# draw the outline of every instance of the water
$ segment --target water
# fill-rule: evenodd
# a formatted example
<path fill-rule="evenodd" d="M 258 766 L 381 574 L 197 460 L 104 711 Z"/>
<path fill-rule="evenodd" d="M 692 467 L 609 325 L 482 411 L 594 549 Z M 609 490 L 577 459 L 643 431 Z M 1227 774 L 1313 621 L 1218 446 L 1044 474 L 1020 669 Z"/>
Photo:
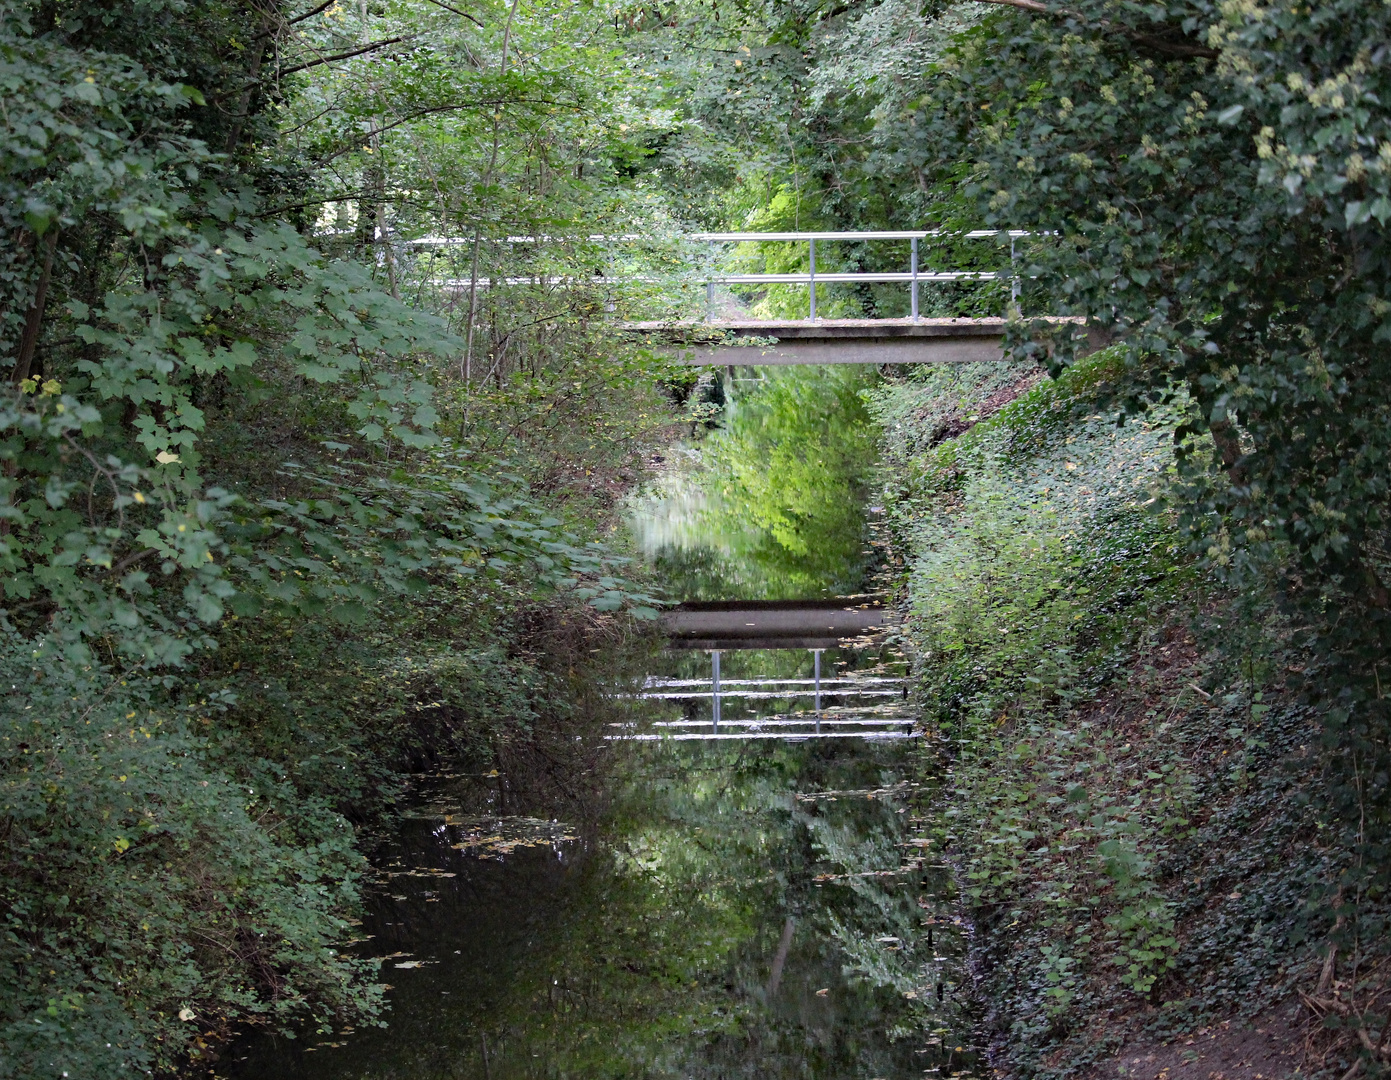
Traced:
<path fill-rule="evenodd" d="M 499 816 L 495 777 L 463 774 L 424 779 L 412 813 L 374 860 L 379 872 L 356 948 L 381 959 L 392 1002 L 387 1026 L 289 1040 L 262 1036 L 242 1041 L 218 1066 L 225 1076 L 268 1078 L 511 1080 L 607 1077 L 885 1080 L 957 1073 L 970 1064 L 964 932 L 952 915 L 951 882 L 934 813 L 936 762 L 923 741 L 602 742 L 603 795 L 557 819 L 543 797 Z M 775 387 L 774 404 L 801 412 L 789 419 L 763 401 L 736 400 L 723 441 L 703 454 L 731 480 L 713 496 L 685 470 L 667 478 L 665 499 L 647 496 L 637 530 L 675 593 L 703 598 L 835 595 L 861 588 L 873 567 L 874 549 L 862 506 L 866 462 L 853 381 L 842 374 Z M 752 650 L 723 654 L 725 679 L 807 677 L 812 659 L 804 650 Z M 825 674 L 902 675 L 904 659 L 887 643 L 875 649 L 827 653 Z M 794 714 L 812 703 L 792 698 L 727 700 L 725 718 Z M 674 678 L 708 678 L 708 654 L 667 652 L 650 674 Z M 657 717 L 709 719 L 708 698 L 655 704 Z M 827 696 L 833 711 L 903 713 L 898 697 L 875 705 Z M 769 482 L 766 466 L 778 462 L 793 491 Z M 752 461 L 766 467 L 741 480 L 730 466 Z M 851 502 L 817 509 L 828 492 Z"/>
<path fill-rule="evenodd" d="M 655 563 L 668 589 L 681 600 L 816 598 L 857 593 L 874 572 L 865 507 L 870 472 L 876 453 L 876 433 L 860 394 L 872 384 L 873 375 L 856 364 L 762 369 L 762 378 L 727 398 L 721 433 L 696 447 L 674 451 L 668 473 L 637 500 L 634 530 L 639 543 Z M 717 482 L 700 484 L 694 475 L 702 466 Z"/>

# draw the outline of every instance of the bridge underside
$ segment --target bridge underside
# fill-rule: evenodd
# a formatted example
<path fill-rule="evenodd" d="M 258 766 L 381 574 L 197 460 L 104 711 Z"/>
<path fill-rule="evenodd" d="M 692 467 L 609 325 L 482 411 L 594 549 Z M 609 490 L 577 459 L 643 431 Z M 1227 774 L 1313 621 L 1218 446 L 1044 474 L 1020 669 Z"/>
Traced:
<path fill-rule="evenodd" d="M 874 603 L 855 604 L 846 600 L 822 601 L 771 601 L 689 602 L 663 613 L 660 620 L 670 649 L 707 650 L 772 649 L 790 648 L 805 649 L 834 648 L 847 639 L 860 637 L 885 626 L 885 610 Z"/>
<path fill-rule="evenodd" d="M 692 366 L 727 366 L 839 364 L 967 363 L 1007 359 L 1001 348 L 1005 319 L 965 319 L 768 321 L 742 321 L 711 323 L 629 323 L 625 329 Z"/>

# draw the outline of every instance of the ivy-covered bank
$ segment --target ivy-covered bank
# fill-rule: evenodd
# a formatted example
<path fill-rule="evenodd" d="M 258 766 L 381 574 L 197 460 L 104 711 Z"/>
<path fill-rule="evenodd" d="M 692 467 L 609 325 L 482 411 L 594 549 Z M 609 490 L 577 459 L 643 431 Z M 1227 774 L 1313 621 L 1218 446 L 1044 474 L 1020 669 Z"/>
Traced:
<path fill-rule="evenodd" d="M 1262 596 L 1230 594 L 1186 550 L 1166 503 L 1174 488 L 1174 433 L 1183 403 L 1118 427 L 1106 393 L 1122 359 L 1106 350 L 1051 381 L 1041 371 L 1002 366 L 924 367 L 878 391 L 872 405 L 886 432 L 885 497 L 918 664 L 918 693 L 929 727 L 941 736 L 950 795 L 934 839 L 956 872 L 964 911 L 975 927 L 974 992 L 989 1063 L 1011 1076 L 1118 1075 L 1134 1050 L 1214 1032 L 1222 1021 L 1268 1020 L 1302 993 L 1316 1004 L 1261 1052 L 1292 1068 L 1343 1075 L 1379 1020 L 1365 1019 L 1384 986 L 1375 939 L 1380 923 L 1375 896 L 1360 896 L 1359 931 L 1348 932 L 1351 897 L 1337 888 L 1356 845 L 1328 808 L 1317 716 L 1296 683 L 1309 664 L 1298 633 Z M 1196 1065 L 1202 1044 L 1175 1060 Z"/>

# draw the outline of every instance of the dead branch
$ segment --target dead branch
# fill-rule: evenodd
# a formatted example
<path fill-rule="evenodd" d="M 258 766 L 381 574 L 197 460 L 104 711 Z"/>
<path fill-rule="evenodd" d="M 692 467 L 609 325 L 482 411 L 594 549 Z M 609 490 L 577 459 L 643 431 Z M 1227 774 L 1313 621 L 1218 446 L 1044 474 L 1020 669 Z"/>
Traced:
<path fill-rule="evenodd" d="M 279 26 L 261 31 L 251 40 L 255 41 L 260 40 L 278 31 L 289 27 L 313 17 L 331 6 L 336 0 L 323 0 L 325 1 L 309 11 L 290 19 L 283 21 Z"/>
<path fill-rule="evenodd" d="M 477 18 L 448 4 L 442 2 L 442 0 L 428 0 L 426 1 L 451 12 L 471 21 L 481 29 L 485 25 Z"/>

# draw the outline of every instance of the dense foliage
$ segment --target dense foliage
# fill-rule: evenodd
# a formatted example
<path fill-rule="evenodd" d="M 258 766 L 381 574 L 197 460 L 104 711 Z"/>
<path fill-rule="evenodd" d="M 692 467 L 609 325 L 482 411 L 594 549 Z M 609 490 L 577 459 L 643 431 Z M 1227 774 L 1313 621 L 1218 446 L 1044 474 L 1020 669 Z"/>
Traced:
<path fill-rule="evenodd" d="M 924 84 L 917 125 L 922 163 L 987 220 L 1050 232 L 1032 245 L 1026 312 L 1078 316 L 1125 344 L 1126 366 L 1113 380 L 1113 393 L 1129 412 L 1182 401 L 1187 415 L 1177 431 L 1181 479 L 1172 497 L 1191 546 L 1243 590 L 1263 590 L 1269 579 L 1315 634 L 1324 662 L 1308 672 L 1308 690 L 1323 708 L 1330 762 L 1345 775 L 1337 798 L 1365 847 L 1364 880 L 1347 886 L 1377 893 L 1391 864 L 1382 843 L 1391 806 L 1385 750 L 1388 718 L 1376 680 L 1387 651 L 1383 552 L 1387 517 L 1387 221 L 1386 9 L 1359 3 L 1248 5 L 1183 3 L 1156 6 L 1096 4 L 1000 13 L 957 40 Z M 1055 371 L 1074 359 L 1079 338 L 1024 322 L 1015 338 L 1019 355 L 1046 356 Z M 1203 445 L 1215 445 L 1219 468 L 1212 468 Z"/>
<path fill-rule="evenodd" d="M 172 1069 L 247 1017 L 283 1027 L 369 1019 L 381 1003 L 367 971 L 341 956 L 362 866 L 355 844 L 400 793 L 403 771 L 461 753 L 494 765 L 538 753 L 562 762 L 585 712 L 560 700 L 595 660 L 582 640 L 618 610 L 652 613 L 607 546 L 617 496 L 640 477 L 677 397 L 693 426 L 713 422 L 713 384 L 673 373 L 614 333 L 615 317 L 692 313 L 694 268 L 672 237 L 686 227 L 1029 229 L 1011 348 L 1061 381 L 1031 390 L 1036 373 L 934 375 L 872 398 L 898 476 L 888 498 L 918 615 L 933 720 L 954 738 L 971 900 L 998 913 L 1033 888 L 1061 914 L 1011 953 L 1010 923 L 985 919 L 1024 1068 L 1073 1036 L 1059 1017 L 1210 972 L 1223 949 L 1267 990 L 1302 934 L 1329 933 L 1344 952 L 1375 942 L 1391 853 L 1391 762 L 1381 668 L 1387 657 L 1391 157 L 1386 4 L 997 0 L 957 3 L 714 0 L 658 8 L 571 3 L 264 0 L 9 0 L 0 4 L 0 584 L 0 859 L 0 1076 Z M 849 582 L 863 553 L 857 501 L 868 450 L 861 385 L 846 375 L 780 377 L 742 399 L 707 448 L 725 478 L 731 540 L 784 592 L 809 586 L 807 549 L 834 549 Z M 1281 905 L 1280 943 L 1265 959 L 1244 929 L 1185 939 L 1176 921 L 1206 894 L 1175 889 L 1237 826 L 1199 820 L 1194 805 L 1240 806 L 1262 839 L 1236 928 Z M 943 285 L 923 296 L 927 315 L 1000 314 L 1010 297 L 995 283 Z M 822 315 L 903 315 L 903 288 L 827 287 Z M 1004 244 L 943 241 L 925 248 L 924 267 L 1000 269 Z M 902 268 L 903 246 L 842 243 L 819 252 L 825 268 Z M 795 271 L 806 249 L 767 244 L 730 251 L 729 268 Z M 721 297 L 762 315 L 802 314 L 805 292 L 778 288 Z M 1108 984 L 1079 943 L 1080 911 L 1119 961 Z M 1199 609 L 1250 631 L 1218 634 L 1211 653 L 1185 638 Z M 1118 780 L 1135 754 L 1162 764 L 1135 789 Z M 1136 677 L 1137 652 L 1168 649 L 1186 657 Z M 1273 761 L 1318 747 L 1275 781 Z M 822 432 L 821 456 L 793 449 Z"/>
<path fill-rule="evenodd" d="M 1039 386 L 1037 371 L 966 368 L 886 385 L 874 398 L 889 447 L 885 474 L 895 545 L 910 559 L 911 637 L 920 649 L 927 718 L 950 742 L 952 798 L 933 838 L 956 859 L 965 905 L 978 931 L 984 1029 L 994 1064 L 1027 1075 L 1066 1076 L 1113 1059 L 1124 1045 L 1186 1032 L 1237 1013 L 1267 1010 L 1313 980 L 1314 943 L 1331 930 L 1338 908 L 1324 897 L 1353 858 L 1353 846 L 1336 829 L 1328 785 L 1311 750 L 1318 731 L 1316 712 L 1294 694 L 1289 675 L 1308 657 L 1263 597 L 1232 593 L 1187 558 L 1174 514 L 1154 512 L 1175 478 L 1170 445 L 1181 409 L 1118 429 L 1098 410 L 1125 358 L 1114 348 Z M 1347 1049 L 1323 1038 L 1313 1060 L 1348 1068 Z"/>
<path fill-rule="evenodd" d="M 449 5 L 150 2 L 121 5 L 69 1 L 0 4 L 0 370 L 0 660 L 7 688 L 1 705 L 0 1076 L 104 1075 L 175 1068 L 245 1019 L 288 1029 L 372 1018 L 382 1003 L 372 969 L 343 955 L 364 862 L 355 845 L 400 792 L 404 770 L 463 753 L 492 764 L 524 762 L 547 726 L 576 726 L 585 712 L 561 700 L 602 612 L 646 607 L 601 541 L 615 495 L 630 480 L 667 413 L 644 359 L 593 317 L 621 294 L 593 274 L 613 254 L 588 238 L 660 227 L 661 211 L 639 191 L 622 131 L 648 122 L 641 84 L 600 40 L 589 8 L 453 11 Z"/>

